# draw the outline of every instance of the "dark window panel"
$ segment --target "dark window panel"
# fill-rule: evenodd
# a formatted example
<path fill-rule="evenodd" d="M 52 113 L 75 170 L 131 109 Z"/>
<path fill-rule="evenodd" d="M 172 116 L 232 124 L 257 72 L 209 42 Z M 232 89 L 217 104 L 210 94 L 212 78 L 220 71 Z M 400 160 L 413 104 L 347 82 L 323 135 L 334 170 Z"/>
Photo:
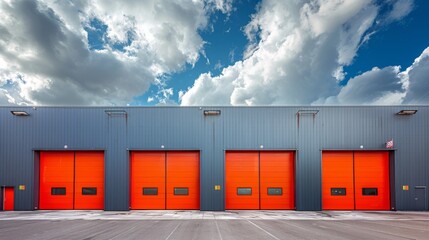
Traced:
<path fill-rule="evenodd" d="M 331 195 L 334 196 L 345 196 L 346 194 L 346 188 L 331 188 Z"/>
<path fill-rule="evenodd" d="M 252 195 L 252 188 L 247 187 L 239 188 L 241 187 L 237 188 L 237 195 Z"/>

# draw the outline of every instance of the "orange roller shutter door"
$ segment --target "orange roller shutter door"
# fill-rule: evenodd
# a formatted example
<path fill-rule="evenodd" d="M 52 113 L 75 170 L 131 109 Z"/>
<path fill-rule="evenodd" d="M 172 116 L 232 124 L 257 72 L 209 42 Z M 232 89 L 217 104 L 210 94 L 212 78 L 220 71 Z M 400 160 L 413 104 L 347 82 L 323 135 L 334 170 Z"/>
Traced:
<path fill-rule="evenodd" d="M 390 210 L 390 193 L 389 170 L 389 152 L 355 152 L 354 160 L 355 168 L 355 180 L 356 202 L 356 210 Z"/>
<path fill-rule="evenodd" d="M 41 209 L 64 210 L 73 209 L 74 193 L 74 152 L 40 152 L 40 195 L 39 208 Z"/>
<path fill-rule="evenodd" d="M 260 193 L 261 209 L 276 209 L 280 210 L 293 209 L 295 208 L 294 183 L 294 152 L 260 152 Z"/>
<path fill-rule="evenodd" d="M 100 210 L 104 209 L 104 156 L 103 152 L 75 152 L 75 209 L 83 209 Z"/>
<path fill-rule="evenodd" d="M 165 152 L 131 152 L 131 162 L 130 166 L 131 172 L 130 179 L 131 177 L 131 198 L 131 209 L 165 209 L 165 166 Z"/>
<path fill-rule="evenodd" d="M 167 190 L 166 205 L 166 209 L 200 209 L 200 169 L 199 152 L 167 152 L 167 157 L 166 186 Z"/>
<path fill-rule="evenodd" d="M 225 167 L 226 181 L 225 185 L 226 197 L 226 209 L 259 209 L 259 152 L 226 152 L 226 162 Z"/>
<path fill-rule="evenodd" d="M 322 157 L 322 210 L 354 210 L 354 195 L 353 172 L 353 152 L 323 152 Z"/>

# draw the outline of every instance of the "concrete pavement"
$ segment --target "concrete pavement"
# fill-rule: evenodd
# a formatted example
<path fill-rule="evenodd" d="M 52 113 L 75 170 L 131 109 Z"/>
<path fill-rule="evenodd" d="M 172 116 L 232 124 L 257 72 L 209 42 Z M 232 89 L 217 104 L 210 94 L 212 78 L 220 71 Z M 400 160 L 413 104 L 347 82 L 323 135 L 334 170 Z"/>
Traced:
<path fill-rule="evenodd" d="M 222 240 L 229 239 L 429 239 L 429 212 L 342 212 L 334 211 L 312 212 L 288 211 L 237 211 L 215 212 L 193 211 L 138 211 L 122 212 L 88 211 L 34 211 L 30 212 L 0 212 L 0 239 L 218 239 Z"/>

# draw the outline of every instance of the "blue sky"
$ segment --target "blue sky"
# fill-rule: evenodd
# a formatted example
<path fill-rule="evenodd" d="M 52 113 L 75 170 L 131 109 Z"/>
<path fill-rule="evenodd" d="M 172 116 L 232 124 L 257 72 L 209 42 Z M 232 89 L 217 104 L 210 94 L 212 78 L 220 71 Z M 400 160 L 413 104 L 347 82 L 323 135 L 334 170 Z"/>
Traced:
<path fill-rule="evenodd" d="M 355 76 L 363 72 L 367 71 L 376 66 L 381 68 L 383 67 L 397 65 L 404 67 L 410 66 L 416 57 L 420 55 L 423 50 L 429 45 L 429 31 L 425 30 L 429 23 L 428 13 L 429 7 L 429 1 L 421 1 L 416 1 L 411 13 L 405 17 L 400 21 L 381 27 L 377 33 L 365 44 L 359 50 L 357 56 L 352 65 L 345 69 L 351 76 Z"/>
<path fill-rule="evenodd" d="M 210 0 L 174 2 L 158 0 L 142 2 L 103 0 L 81 1 L 21 0 L 13 1 L 1 0 L 0 5 L 0 32 L 0 105 L 210 105 L 292 105 L 301 104 L 356 105 L 429 104 L 429 82 L 425 77 L 429 70 L 429 31 L 425 30 L 429 22 L 429 2 L 421 0 L 375 0 L 349 1 L 323 0 L 293 1 Z"/>
<path fill-rule="evenodd" d="M 204 49 L 206 56 L 201 57 L 195 66 L 187 65 L 184 70 L 166 77 L 167 86 L 180 90 L 185 90 L 192 85 L 201 73 L 210 72 L 217 76 L 224 67 L 232 64 L 237 60 L 242 59 L 247 42 L 246 37 L 243 32 L 244 26 L 250 21 L 251 15 L 256 12 L 256 7 L 259 1 L 247 0 L 242 0 L 234 3 L 234 9 L 231 15 L 226 15 L 221 12 L 217 12 L 210 16 L 210 26 L 206 29 L 200 31 L 201 36 L 206 42 Z M 139 96 L 130 104 L 135 105 L 153 105 L 157 103 L 156 101 L 148 103 L 147 99 L 157 94 L 159 87 L 152 85 L 148 92 L 146 92 L 143 96 Z M 178 91 L 175 91 L 172 99 L 178 101 Z"/>

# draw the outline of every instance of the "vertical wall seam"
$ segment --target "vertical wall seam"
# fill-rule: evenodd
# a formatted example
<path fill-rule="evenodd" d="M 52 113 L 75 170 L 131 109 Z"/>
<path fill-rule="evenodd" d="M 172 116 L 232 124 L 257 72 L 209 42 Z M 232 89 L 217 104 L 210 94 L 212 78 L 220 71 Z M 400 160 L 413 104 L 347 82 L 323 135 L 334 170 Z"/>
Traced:
<path fill-rule="evenodd" d="M 320 151 L 320 190 L 321 188 L 320 196 L 320 200 L 321 210 L 323 210 L 323 151 Z"/>
<path fill-rule="evenodd" d="M 38 183 L 38 197 L 37 210 L 40 210 L 40 194 L 41 196 L 40 192 L 41 186 L 40 187 L 41 183 L 40 177 L 41 173 L 40 175 L 41 168 L 40 165 L 41 167 L 42 156 L 42 152 L 39 152 L 39 165 L 38 180 L 39 178 Z"/>
<path fill-rule="evenodd" d="M 75 203 L 76 187 L 76 152 L 73 152 L 74 155 L 73 160 L 73 197 L 72 195 L 73 199 L 73 211 L 75 208 Z"/>
<path fill-rule="evenodd" d="M 258 151 L 258 180 L 259 196 L 259 211 L 261 208 L 261 151 Z"/>
<path fill-rule="evenodd" d="M 352 154 L 352 158 L 353 174 L 353 189 L 354 197 L 353 195 L 354 203 L 354 210 L 356 210 L 356 189 L 355 172 L 355 153 L 353 150 Z"/>
<path fill-rule="evenodd" d="M 129 191 L 129 209 L 133 208 L 132 207 L 132 194 L 131 196 L 133 184 L 132 183 L 133 176 L 132 173 L 132 164 L 131 162 L 133 158 L 132 152 L 128 152 L 129 170 L 128 168 L 129 178 L 129 187 L 128 185 Z"/>
<path fill-rule="evenodd" d="M 167 163 L 168 165 L 167 158 L 167 151 L 164 151 L 164 169 L 165 173 L 164 180 L 164 193 L 165 191 L 164 196 L 165 202 L 164 206 L 165 204 L 165 209 L 167 209 L 167 183 L 168 185 L 167 178 Z"/>

